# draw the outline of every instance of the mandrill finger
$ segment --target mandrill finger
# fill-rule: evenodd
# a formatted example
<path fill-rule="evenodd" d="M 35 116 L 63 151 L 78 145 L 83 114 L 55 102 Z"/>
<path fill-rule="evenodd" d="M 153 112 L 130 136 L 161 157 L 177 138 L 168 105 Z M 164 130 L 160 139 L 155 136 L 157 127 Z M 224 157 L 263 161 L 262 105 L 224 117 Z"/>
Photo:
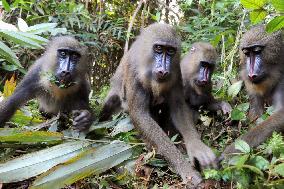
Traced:
<path fill-rule="evenodd" d="M 72 112 L 72 116 L 75 117 L 79 116 L 81 112 L 81 110 L 73 110 Z"/>
<path fill-rule="evenodd" d="M 89 111 L 85 110 L 83 111 L 81 111 L 80 114 L 75 117 L 74 116 L 74 121 L 77 122 L 78 122 L 86 118 L 86 119 L 90 119 L 91 117 L 91 113 Z"/>
<path fill-rule="evenodd" d="M 83 131 L 89 129 L 90 125 L 91 127 L 91 123 L 88 119 L 88 121 L 80 122 L 73 122 L 74 129 L 76 130 Z"/>

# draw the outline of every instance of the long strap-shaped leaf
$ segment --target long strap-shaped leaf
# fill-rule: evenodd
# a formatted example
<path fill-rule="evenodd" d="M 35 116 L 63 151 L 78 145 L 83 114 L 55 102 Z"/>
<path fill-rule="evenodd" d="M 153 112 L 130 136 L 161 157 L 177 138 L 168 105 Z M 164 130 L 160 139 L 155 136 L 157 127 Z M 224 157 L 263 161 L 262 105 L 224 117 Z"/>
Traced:
<path fill-rule="evenodd" d="M 116 141 L 112 143 L 101 147 L 97 149 L 93 148 L 79 155 L 73 159 L 52 169 L 42 176 L 40 178 L 36 179 L 31 188 L 34 189 L 48 189 L 52 188 L 53 189 L 61 188 L 65 186 L 69 185 L 92 174 L 98 174 L 103 172 L 121 163 L 129 158 L 132 154 L 132 147 L 125 143 Z"/>
<path fill-rule="evenodd" d="M 28 154 L 18 158 L 12 160 L 0 165 L 0 183 L 7 183 L 21 181 L 40 174 L 48 170 L 54 166 L 58 164 L 62 163 L 77 155 L 81 152 L 83 148 L 87 147 L 90 143 L 78 141 L 74 142 L 69 142 L 36 152 Z"/>

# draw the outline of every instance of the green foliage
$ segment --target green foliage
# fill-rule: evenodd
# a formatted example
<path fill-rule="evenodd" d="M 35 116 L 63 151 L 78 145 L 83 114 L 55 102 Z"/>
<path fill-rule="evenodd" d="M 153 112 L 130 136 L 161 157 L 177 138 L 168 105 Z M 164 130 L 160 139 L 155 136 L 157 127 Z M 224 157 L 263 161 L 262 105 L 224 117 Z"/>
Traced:
<path fill-rule="evenodd" d="M 240 1 L 244 8 L 249 9 L 250 11 L 250 19 L 253 24 L 255 24 L 259 23 L 264 20 L 267 24 L 266 29 L 269 32 L 273 32 L 279 30 L 284 27 L 284 16 L 282 15 L 284 12 L 284 1 L 278 0 L 270 0 L 272 1 L 266 0 L 242 0 Z M 277 12 L 279 14 L 271 14 L 271 10 L 273 7 L 273 12 Z M 268 3 L 271 6 L 267 6 Z"/>
<path fill-rule="evenodd" d="M 273 136 L 256 151 L 252 151 L 246 142 L 241 140 L 237 140 L 235 147 L 242 152 L 227 158 L 223 163 L 223 170 L 205 170 L 204 174 L 207 179 L 211 178 L 211 179 L 227 181 L 232 181 L 237 184 L 237 188 L 276 188 L 284 185 L 283 180 L 277 180 L 278 177 L 283 177 L 284 171 L 284 165 L 283 161 L 284 155 L 284 142 L 282 134 L 273 133 Z"/>
<path fill-rule="evenodd" d="M 44 48 L 41 46 L 44 45 L 48 42 L 48 40 L 38 35 L 40 34 L 51 31 L 56 28 L 56 23 L 43 23 L 39 25 L 36 25 L 29 27 L 23 19 L 18 18 L 18 22 L 17 27 L 11 24 L 6 23 L 0 20 L 0 38 L 5 39 L 7 46 L 4 42 L 0 42 L 0 58 L 3 58 L 4 62 L 0 68 L 9 71 L 13 71 L 18 69 L 23 72 L 23 67 L 20 63 L 17 56 L 14 52 L 20 50 L 20 48 L 40 49 Z M 10 47 L 9 46 L 13 47 L 13 51 Z"/>
<path fill-rule="evenodd" d="M 229 87 L 228 90 L 228 95 L 232 98 L 236 97 L 239 92 L 240 92 L 243 82 L 244 81 L 239 81 L 237 82 L 236 82 Z"/>
<path fill-rule="evenodd" d="M 249 103 L 243 103 L 238 105 L 232 110 L 231 115 L 231 119 L 234 120 L 245 120 L 246 118 L 246 114 L 249 108 Z"/>

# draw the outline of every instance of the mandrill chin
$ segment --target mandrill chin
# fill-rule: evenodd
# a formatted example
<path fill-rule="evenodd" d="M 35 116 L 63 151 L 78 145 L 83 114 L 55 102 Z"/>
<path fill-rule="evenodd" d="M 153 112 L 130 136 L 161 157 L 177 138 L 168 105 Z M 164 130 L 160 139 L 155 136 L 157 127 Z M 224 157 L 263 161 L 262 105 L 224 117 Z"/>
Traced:
<path fill-rule="evenodd" d="M 61 112 L 68 113 L 72 113 L 73 117 L 73 124 L 76 130 L 87 130 L 93 122 L 93 116 L 90 109 L 88 96 L 90 92 L 90 85 L 87 79 L 88 65 L 88 61 L 86 58 L 87 48 L 83 46 L 75 39 L 69 36 L 63 36 L 61 37 L 57 37 L 50 41 L 44 54 L 37 60 L 17 87 L 13 95 L 0 104 L 0 126 L 3 126 L 12 116 L 18 108 L 28 101 L 35 98 L 39 100 L 40 111 L 48 115 L 55 115 Z"/>

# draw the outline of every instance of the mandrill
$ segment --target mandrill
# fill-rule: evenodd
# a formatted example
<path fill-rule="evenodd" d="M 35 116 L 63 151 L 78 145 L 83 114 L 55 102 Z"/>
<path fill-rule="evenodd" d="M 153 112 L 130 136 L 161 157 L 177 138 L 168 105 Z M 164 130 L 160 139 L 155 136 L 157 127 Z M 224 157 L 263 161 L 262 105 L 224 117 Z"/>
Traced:
<path fill-rule="evenodd" d="M 88 65 L 86 54 L 87 48 L 81 45 L 77 40 L 72 37 L 66 36 L 61 37 L 57 37 L 50 41 L 44 54 L 37 60 L 17 87 L 14 92 L 10 97 L 0 104 L 0 126 L 3 126 L 12 116 L 18 108 L 28 101 L 35 98 L 38 99 L 41 111 L 49 115 L 55 115 L 61 112 L 72 113 L 73 117 L 73 124 L 76 129 L 81 130 L 87 130 L 93 121 L 93 117 L 90 109 L 88 96 L 90 91 L 90 85 L 87 79 Z"/>

